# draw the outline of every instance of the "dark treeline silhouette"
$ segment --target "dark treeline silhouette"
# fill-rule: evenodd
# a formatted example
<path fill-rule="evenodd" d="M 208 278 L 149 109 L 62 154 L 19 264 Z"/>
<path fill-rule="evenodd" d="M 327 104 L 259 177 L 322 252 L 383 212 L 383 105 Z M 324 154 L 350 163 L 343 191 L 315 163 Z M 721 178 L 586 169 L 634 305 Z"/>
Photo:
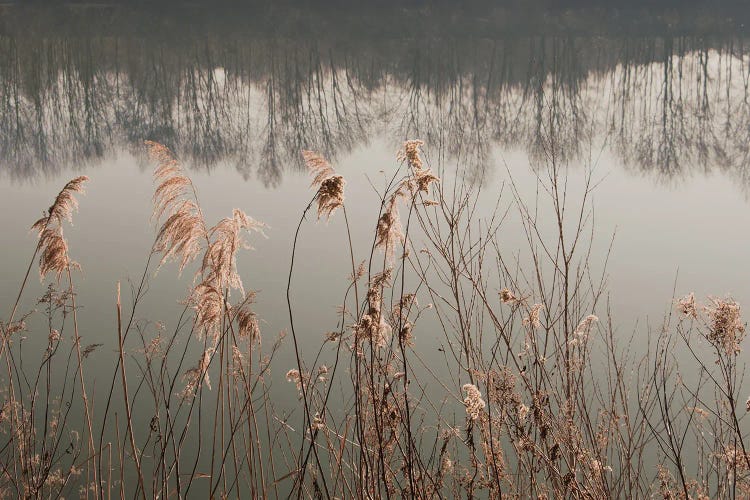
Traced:
<path fill-rule="evenodd" d="M 504 34 L 543 35 L 559 34 L 622 35 L 647 34 L 653 35 L 678 34 L 744 33 L 750 24 L 750 5 L 745 0 L 631 0 L 625 3 L 606 0 L 247 0 L 178 1 L 162 0 L 158 2 L 106 0 L 102 2 L 63 2 L 37 1 L 0 5 L 0 33 L 70 34 L 125 35 L 162 33 L 166 36 L 192 29 L 216 34 L 233 33 L 296 36 L 321 36 L 345 40 L 349 37 L 407 37 L 427 34 L 489 36 Z"/>
<path fill-rule="evenodd" d="M 102 0 L 92 4 L 98 6 L 135 6 L 152 10 L 164 6 L 190 8 L 198 6 L 225 6 L 235 8 L 250 8 L 276 6 L 286 9 L 335 10 L 366 7 L 371 8 L 394 7 L 398 8 L 445 9 L 459 12 L 474 9 L 490 9 L 499 8 L 524 9 L 543 8 L 548 10 L 586 8 L 594 7 L 598 8 L 627 10 L 644 7 L 651 9 L 699 8 L 710 9 L 724 8 L 731 9 L 743 6 L 747 3 L 742 0 L 521 0 L 186 0 L 161 0 L 157 2 L 146 0 Z M 91 6 L 92 2 L 85 0 L 69 0 L 62 2 L 51 0 L 28 0 L 24 2 L 11 0 L 5 4 L 45 6 L 52 5 L 77 6 Z"/>
<path fill-rule="evenodd" d="M 221 162 L 230 164 L 246 177 L 256 176 L 269 186 L 277 183 L 285 169 L 301 167 L 300 149 L 316 149 L 334 158 L 384 133 L 393 142 L 420 136 L 443 159 L 458 160 L 470 175 L 480 174 L 490 163 L 492 147 L 521 148 L 536 162 L 554 154 L 559 161 L 574 162 L 605 143 L 631 168 L 669 179 L 698 169 L 719 168 L 747 184 L 750 123 L 748 53 L 747 40 L 737 33 L 711 37 L 701 33 L 626 36 L 509 34 L 498 29 L 491 37 L 469 31 L 463 36 L 405 33 L 397 37 L 358 36 L 307 21 L 307 29 L 290 32 L 243 30 L 188 29 L 160 18 L 150 21 L 126 16 L 110 34 L 106 23 L 92 23 L 92 17 L 109 18 L 108 9 L 65 10 L 67 18 L 58 18 L 57 29 L 42 15 L 30 19 L 11 8 L 0 37 L 0 154 L 5 172 L 16 179 L 30 178 L 97 161 L 124 147 L 138 156 L 143 139 L 165 142 L 191 165 L 210 168 Z"/>

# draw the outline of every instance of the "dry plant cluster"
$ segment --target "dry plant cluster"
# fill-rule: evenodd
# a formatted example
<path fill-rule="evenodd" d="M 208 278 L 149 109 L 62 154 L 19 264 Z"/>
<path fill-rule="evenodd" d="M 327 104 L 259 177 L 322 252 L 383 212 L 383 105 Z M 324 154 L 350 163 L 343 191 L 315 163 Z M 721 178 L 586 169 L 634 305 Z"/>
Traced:
<path fill-rule="evenodd" d="M 146 143 L 156 168 L 153 219 L 158 229 L 148 259 L 127 303 L 113 290 L 117 319 L 109 344 L 116 345 L 116 365 L 93 399 L 86 366 L 101 344 L 84 344 L 78 328 L 74 262 L 62 229 L 71 220 L 87 177 L 69 181 L 42 218 L 32 225 L 39 239 L 7 321 L 0 324 L 2 372 L 0 390 L 0 493 L 7 498 L 187 498 L 191 497 L 330 498 L 733 498 L 750 496 L 750 456 L 746 448 L 750 400 L 743 398 L 742 344 L 746 331 L 739 305 L 730 298 L 713 297 L 700 305 L 693 294 L 678 300 L 657 329 L 625 335 L 614 333 L 603 275 L 592 272 L 592 172 L 586 175 L 582 197 L 573 197 L 550 144 L 547 168 L 537 176 L 537 187 L 550 207 L 546 213 L 528 205 L 511 179 L 508 208 L 483 215 L 478 212 L 479 186 L 458 180 L 449 186 L 429 168 L 421 141 L 410 140 L 397 153 L 398 167 L 382 185 L 368 255 L 355 255 L 346 208 L 345 180 L 322 155 L 307 150 L 301 154 L 311 174 L 313 195 L 300 220 L 294 240 L 287 287 L 289 335 L 268 336 L 253 309 L 255 292 L 245 287 L 236 267 L 237 255 L 264 226 L 239 210 L 211 225 L 202 212 L 197 189 L 172 152 L 160 143 Z M 352 270 L 331 332 L 308 332 L 292 301 L 298 240 L 310 210 L 320 219 L 345 225 Z M 168 325 L 139 316 L 153 272 L 172 260 L 180 272 L 197 267 L 180 316 Z M 21 314 L 18 308 L 36 260 L 41 278 L 49 284 L 33 311 Z M 519 219 L 528 247 L 523 258 L 502 245 L 503 225 L 512 213 Z M 48 341 L 44 352 L 29 352 L 22 343 L 33 317 L 46 326 Z M 271 385 L 280 383 L 297 394 L 297 412 L 281 412 L 271 397 Z M 273 381 L 274 359 L 283 343 L 293 349 L 296 366 L 279 367 L 287 380 Z M 319 348 L 314 356 L 302 352 L 301 339 L 319 334 Z M 633 347 L 635 337 L 649 339 L 644 350 Z M 438 355 L 447 372 L 435 369 L 435 344 Z"/>

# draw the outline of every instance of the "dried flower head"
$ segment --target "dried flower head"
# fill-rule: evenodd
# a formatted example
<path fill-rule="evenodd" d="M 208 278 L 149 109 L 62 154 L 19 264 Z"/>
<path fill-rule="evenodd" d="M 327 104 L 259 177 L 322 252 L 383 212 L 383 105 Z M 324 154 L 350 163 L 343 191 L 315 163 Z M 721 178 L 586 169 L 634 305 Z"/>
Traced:
<path fill-rule="evenodd" d="M 296 384 L 295 385 L 298 391 L 301 391 L 303 386 L 303 382 L 307 382 L 306 378 L 302 379 L 304 378 L 298 369 L 290 369 L 286 374 L 286 378 L 288 382 L 292 382 Z"/>
<path fill-rule="evenodd" d="M 214 340 L 218 338 L 224 304 L 224 298 L 220 290 L 215 287 L 205 283 L 202 283 L 195 287 L 192 294 L 193 306 L 196 313 L 196 327 L 200 340 L 204 335 Z"/>
<path fill-rule="evenodd" d="M 432 183 L 439 182 L 440 178 L 433 174 L 430 169 L 425 169 L 423 170 L 418 170 L 414 173 L 411 185 L 412 187 L 412 192 L 416 193 L 420 192 L 429 193 L 429 188 Z M 436 202 L 432 202 L 432 204 L 437 204 Z"/>
<path fill-rule="evenodd" d="M 315 430 L 321 430 L 325 428 L 325 424 L 319 413 L 316 413 L 311 424 L 312 429 Z"/>
<path fill-rule="evenodd" d="M 406 322 L 401 329 L 399 333 L 399 340 L 403 346 L 410 346 L 410 347 L 414 345 L 414 341 L 412 333 L 413 326 L 410 322 Z"/>
<path fill-rule="evenodd" d="M 320 154 L 310 151 L 303 151 L 303 156 L 305 163 L 313 178 L 311 186 L 317 189 L 316 199 L 318 204 L 318 219 L 325 215 L 328 220 L 335 211 L 343 205 L 344 201 L 344 189 L 346 182 L 342 176 L 336 175 L 335 171 L 328 161 Z"/>
<path fill-rule="evenodd" d="M 238 333 L 240 337 L 245 337 L 249 338 L 251 342 L 255 343 L 260 341 L 260 328 L 257 316 L 249 307 L 246 302 L 243 308 L 242 306 L 237 313 Z"/>
<path fill-rule="evenodd" d="M 38 244 L 40 249 L 39 266 L 40 279 L 44 279 L 47 274 L 51 272 L 55 274 L 56 280 L 59 281 L 62 274 L 68 267 L 71 263 L 68 253 L 68 246 L 66 240 L 64 239 L 61 227 L 57 226 L 53 228 L 49 227 L 44 229 L 40 235 Z"/>
<path fill-rule="evenodd" d="M 364 314 L 358 324 L 354 328 L 357 339 L 361 342 L 370 341 L 374 347 L 383 348 L 387 346 L 391 338 L 392 330 L 391 326 L 379 315 Z"/>
<path fill-rule="evenodd" d="M 376 232 L 376 247 L 382 249 L 389 259 L 393 258 L 394 251 L 397 245 L 405 241 L 405 237 L 401 223 L 397 205 L 397 201 L 400 196 L 396 192 L 391 197 L 378 221 Z"/>
<path fill-rule="evenodd" d="M 520 403 L 518 407 L 518 416 L 520 423 L 524 423 L 529 413 L 530 409 L 526 404 Z"/>
<path fill-rule="evenodd" d="M 203 352 L 197 366 L 189 369 L 183 374 L 182 378 L 186 385 L 179 395 L 183 399 L 188 399 L 193 397 L 198 389 L 204 385 L 210 390 L 211 388 L 210 380 L 208 371 L 214 350 L 210 348 Z"/>
<path fill-rule="evenodd" d="M 56 329 L 52 329 L 49 334 L 48 337 L 48 341 L 51 345 L 55 343 L 60 341 L 61 337 L 61 336 L 60 332 Z"/>
<path fill-rule="evenodd" d="M 677 301 L 677 310 L 687 317 L 691 317 L 696 320 L 698 316 L 698 309 L 697 311 L 695 296 L 693 292 Z"/>
<path fill-rule="evenodd" d="M 348 278 L 350 282 L 355 282 L 362 278 L 367 270 L 366 261 L 363 260 L 357 267 L 352 274 L 350 274 Z"/>
<path fill-rule="evenodd" d="M 446 474 L 450 473 L 453 469 L 454 464 L 447 454 L 442 457 L 441 462 L 441 470 L 442 474 Z"/>
<path fill-rule="evenodd" d="M 54 222 L 60 224 L 67 219 L 71 223 L 73 212 L 77 209 L 78 205 L 77 199 L 75 198 L 74 193 L 84 194 L 84 183 L 90 179 L 86 176 L 79 176 L 68 182 L 58 194 L 53 203 L 48 210 L 46 216 L 41 218 L 31 228 L 40 233 L 49 222 Z"/>
<path fill-rule="evenodd" d="M 154 251 L 162 254 L 161 265 L 172 259 L 179 260 L 179 271 L 182 272 L 187 264 L 196 258 L 201 253 L 201 247 L 207 236 L 205 221 L 195 199 L 194 187 L 189 177 L 184 174 L 177 159 L 165 145 L 146 140 L 150 157 L 158 163 L 154 171 L 154 180 L 158 183 L 153 198 L 154 205 L 152 219 L 157 222 L 164 218 L 164 220 L 157 234 Z"/>
<path fill-rule="evenodd" d="M 321 184 L 317 194 L 318 210 L 318 219 L 325 215 L 329 220 L 334 211 L 343 206 L 344 200 L 344 189 L 346 182 L 342 175 L 336 175 L 324 180 Z"/>
<path fill-rule="evenodd" d="M 423 164 L 420 153 L 421 148 L 424 146 L 424 142 L 420 140 L 406 140 L 403 144 L 401 149 L 397 153 L 397 160 L 402 162 L 406 161 L 410 167 L 416 170 L 422 169 Z"/>
<path fill-rule="evenodd" d="M 704 309 L 709 320 L 709 330 L 706 338 L 714 345 L 723 349 L 729 355 L 738 353 L 741 350 L 739 345 L 745 334 L 745 326 L 742 321 L 739 304 L 733 300 L 712 298 L 711 305 L 705 307 Z"/>
<path fill-rule="evenodd" d="M 232 360 L 235 367 L 234 371 L 236 375 L 242 375 L 242 367 L 245 362 L 245 357 L 239 347 L 235 343 L 230 347 L 232 347 Z"/>
<path fill-rule="evenodd" d="M 325 341 L 335 342 L 339 337 L 340 339 L 341 335 L 340 332 L 335 331 L 325 332 L 324 337 Z"/>
<path fill-rule="evenodd" d="M 719 452 L 714 454 L 720 461 L 724 463 L 728 471 L 747 471 L 750 467 L 748 467 L 748 463 L 750 463 L 750 455 L 743 452 L 742 448 L 736 446 L 724 445 L 722 450 Z"/>
<path fill-rule="evenodd" d="M 598 317 L 594 315 L 589 315 L 581 321 L 576 328 L 573 333 L 573 338 L 568 342 L 572 345 L 585 345 L 589 335 L 591 328 L 594 323 L 598 321 Z"/>
<path fill-rule="evenodd" d="M 541 326 L 540 316 L 540 312 L 544 309 L 544 305 L 539 303 L 535 303 L 531 308 L 527 317 L 523 321 L 523 325 L 530 326 L 535 329 Z"/>
<path fill-rule="evenodd" d="M 96 344 L 91 344 L 85 347 L 82 352 L 82 357 L 85 358 L 89 356 L 91 354 L 98 348 L 102 346 L 104 344 L 98 343 L 94 343 Z"/>
<path fill-rule="evenodd" d="M 77 264 L 70 260 L 68 253 L 68 245 L 64 238 L 62 225 L 65 220 L 71 222 L 73 213 L 79 205 L 73 193 L 84 193 L 83 185 L 89 178 L 85 176 L 80 176 L 68 182 L 58 194 L 46 214 L 32 225 L 31 230 L 37 232 L 39 240 L 37 246 L 39 253 L 40 279 L 44 279 L 47 274 L 51 272 L 55 274 L 58 282 L 63 272 Z"/>
<path fill-rule="evenodd" d="M 502 303 L 508 304 L 516 304 L 519 300 L 513 293 L 510 289 L 504 288 L 499 292 L 499 296 Z"/>
<path fill-rule="evenodd" d="M 309 171 L 314 176 L 310 187 L 319 187 L 324 180 L 335 175 L 335 171 L 328 161 L 320 154 L 314 151 L 304 150 L 302 153 L 304 161 Z"/>
<path fill-rule="evenodd" d="M 462 388 L 465 393 L 464 403 L 467 415 L 471 420 L 477 420 L 480 416 L 486 405 L 478 388 L 472 384 L 465 384 Z"/>
<path fill-rule="evenodd" d="M 233 216 L 224 218 L 208 231 L 209 242 L 208 247 L 203 257 L 200 272 L 203 277 L 203 283 L 209 284 L 220 290 L 239 290 L 244 297 L 244 288 L 236 266 L 236 257 L 238 250 L 252 248 L 243 237 L 243 232 L 257 231 L 261 233 L 265 225 L 251 218 L 239 209 L 233 209 Z"/>

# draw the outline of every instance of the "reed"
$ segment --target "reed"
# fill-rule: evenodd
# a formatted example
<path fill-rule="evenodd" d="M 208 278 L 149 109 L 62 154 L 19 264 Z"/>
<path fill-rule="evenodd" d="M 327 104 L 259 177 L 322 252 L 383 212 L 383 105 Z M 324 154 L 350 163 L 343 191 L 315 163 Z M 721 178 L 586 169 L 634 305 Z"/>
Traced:
<path fill-rule="evenodd" d="M 597 275 L 592 270 L 592 173 L 585 177 L 583 194 L 573 198 L 553 154 L 538 181 L 539 192 L 546 193 L 546 218 L 524 200 L 510 175 L 506 209 L 515 213 L 526 238 L 525 259 L 501 249 L 507 212 L 478 217 L 475 184 L 443 180 L 430 169 L 422 141 L 407 141 L 396 154 L 396 167 L 383 184 L 370 221 L 355 221 L 372 227 L 368 254 L 358 255 L 352 243 L 344 179 L 323 156 L 307 150 L 301 154 L 312 178 L 310 199 L 297 226 L 287 281 L 287 308 L 295 367 L 277 366 L 285 335 L 264 332 L 253 306 L 257 294 L 241 279 L 235 259 L 265 227 L 239 209 L 212 224 L 203 215 L 197 189 L 175 155 L 162 144 L 146 143 L 155 166 L 154 210 L 155 236 L 140 282 L 133 286 L 131 299 L 124 301 L 117 283 L 112 340 L 118 355 L 104 399 L 92 399 L 86 366 L 101 344 L 82 344 L 73 276 L 76 267 L 62 229 L 72 217 L 87 177 L 75 178 L 63 188 L 43 217 L 31 226 L 40 238 L 7 320 L 1 324 L 3 371 L 0 377 L 0 491 L 3 497 L 184 498 L 193 497 L 466 498 L 735 498 L 750 495 L 750 458 L 746 414 L 750 409 L 741 356 L 746 329 L 739 304 L 729 297 L 709 297 L 701 304 L 693 294 L 676 300 L 655 331 L 636 332 L 629 338 L 616 333 L 605 290 L 606 261 Z M 328 223 L 345 225 L 347 248 L 352 269 L 330 332 L 321 332 L 318 350 L 302 352 L 302 335 L 310 335 L 291 298 L 299 267 L 297 251 L 310 210 Z M 140 317 L 152 275 L 172 261 L 178 273 L 195 268 L 179 317 L 166 325 Z M 296 414 L 278 412 L 271 391 L 275 372 L 282 373 L 298 396 Z M 35 261 L 48 287 L 33 311 L 19 312 L 29 274 Z M 47 347 L 40 353 L 22 347 L 22 333 L 32 325 L 46 325 Z M 435 369 L 434 354 L 425 352 L 426 340 L 437 345 L 446 371 Z M 636 333 L 648 339 L 642 355 L 633 346 Z"/>

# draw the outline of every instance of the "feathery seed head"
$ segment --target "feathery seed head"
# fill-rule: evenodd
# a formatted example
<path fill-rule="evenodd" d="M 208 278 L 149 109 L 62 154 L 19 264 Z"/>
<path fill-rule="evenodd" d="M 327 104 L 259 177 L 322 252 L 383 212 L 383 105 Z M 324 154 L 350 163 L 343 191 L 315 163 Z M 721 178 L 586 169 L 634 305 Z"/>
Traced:
<path fill-rule="evenodd" d="M 232 217 L 224 218 L 208 231 L 209 244 L 203 257 L 199 273 L 203 278 L 202 282 L 210 285 L 220 290 L 229 289 L 239 290 L 244 297 L 244 288 L 236 267 L 236 256 L 239 249 L 243 248 L 247 249 L 252 247 L 244 240 L 243 231 L 256 231 L 261 233 L 265 225 L 252 219 L 239 209 L 234 209 Z"/>
<path fill-rule="evenodd" d="M 304 161 L 313 178 L 311 185 L 311 187 L 319 188 L 322 182 L 326 179 L 335 175 L 335 171 L 328 161 L 320 154 L 309 150 L 302 151 Z"/>
<path fill-rule="evenodd" d="M 520 301 L 508 288 L 503 288 L 499 293 L 500 299 L 502 303 L 507 303 L 514 304 Z"/>
<path fill-rule="evenodd" d="M 329 220 L 334 211 L 343 206 L 344 200 L 344 189 L 346 182 L 343 176 L 337 175 L 323 180 L 317 193 L 318 209 L 318 219 L 325 215 Z"/>
<path fill-rule="evenodd" d="M 218 339 L 223 311 L 224 299 L 221 292 L 213 286 L 203 283 L 195 287 L 193 291 L 193 307 L 196 313 L 196 327 L 201 339 L 204 334 L 213 340 Z"/>
<path fill-rule="evenodd" d="M 378 221 L 376 232 L 376 241 L 375 246 L 382 249 L 388 258 L 392 258 L 397 244 L 403 243 L 405 237 L 398 213 L 397 207 L 394 204 L 391 209 L 383 213 Z"/>
<path fill-rule="evenodd" d="M 467 415 L 471 420 L 477 420 L 480 416 L 486 405 L 479 390 L 475 385 L 466 383 L 462 388 L 465 393 L 464 403 Z"/>
<path fill-rule="evenodd" d="M 424 142 L 420 140 L 408 140 L 403 143 L 402 148 L 397 152 L 397 161 L 406 161 L 410 167 L 416 170 L 420 170 L 422 168 L 423 164 L 420 153 L 420 149 L 424 146 Z"/>
<path fill-rule="evenodd" d="M 727 355 L 731 355 L 740 352 L 740 343 L 743 339 L 745 335 L 745 325 L 742 321 L 740 307 L 738 303 L 731 299 L 725 299 L 711 298 L 711 305 L 704 308 L 710 322 L 707 337 L 710 342 L 716 346 L 723 348 Z"/>
<path fill-rule="evenodd" d="M 44 279 L 49 272 L 54 272 L 58 282 L 63 272 L 73 266 L 79 266 L 69 258 L 67 242 L 64 238 L 62 225 L 65 220 L 72 222 L 72 214 L 79 206 L 73 193 L 84 193 L 83 185 L 89 178 L 85 176 L 80 176 L 68 182 L 58 194 L 48 210 L 47 214 L 38 220 L 32 225 L 31 230 L 37 232 L 39 241 L 37 247 L 40 253 L 39 262 L 40 279 Z"/>
<path fill-rule="evenodd" d="M 537 303 L 532 306 L 527 317 L 523 319 L 523 325 L 530 326 L 535 329 L 541 326 L 540 316 L 540 312 L 544 309 L 544 305 Z"/>
<path fill-rule="evenodd" d="M 524 423 L 529 413 L 530 409 L 526 404 L 520 403 L 518 407 L 518 412 L 519 422 Z"/>
<path fill-rule="evenodd" d="M 346 182 L 343 176 L 337 175 L 335 171 L 328 161 L 321 154 L 307 150 L 302 152 L 305 163 L 314 179 L 310 186 L 317 189 L 316 197 L 318 205 L 318 220 L 324 215 L 329 220 L 335 210 L 343 206 L 344 200 L 344 189 Z"/>
<path fill-rule="evenodd" d="M 693 291 L 691 293 L 677 301 L 677 310 L 685 316 L 697 319 L 698 315 L 698 311 L 696 305 L 695 295 Z"/>
<path fill-rule="evenodd" d="M 586 342 L 589 334 L 592 327 L 593 323 L 598 322 L 598 317 L 594 315 L 589 315 L 581 321 L 577 326 L 573 333 L 573 338 L 568 342 L 572 345 L 579 345 L 583 346 Z"/>
<path fill-rule="evenodd" d="M 196 202 L 192 182 L 183 172 L 176 158 L 166 146 L 152 141 L 146 141 L 151 159 L 157 163 L 154 173 L 154 180 L 158 183 L 153 196 L 153 206 L 152 219 L 157 222 L 164 218 L 164 220 L 157 234 L 154 251 L 162 254 L 160 266 L 171 259 L 179 260 L 179 273 L 183 271 L 187 264 L 196 258 L 201 253 L 201 246 L 206 238 L 207 232 L 204 219 Z"/>
<path fill-rule="evenodd" d="M 251 342 L 255 343 L 260 341 L 260 329 L 257 315 L 246 306 L 240 309 L 237 314 L 238 330 L 239 336 L 249 338 Z"/>

